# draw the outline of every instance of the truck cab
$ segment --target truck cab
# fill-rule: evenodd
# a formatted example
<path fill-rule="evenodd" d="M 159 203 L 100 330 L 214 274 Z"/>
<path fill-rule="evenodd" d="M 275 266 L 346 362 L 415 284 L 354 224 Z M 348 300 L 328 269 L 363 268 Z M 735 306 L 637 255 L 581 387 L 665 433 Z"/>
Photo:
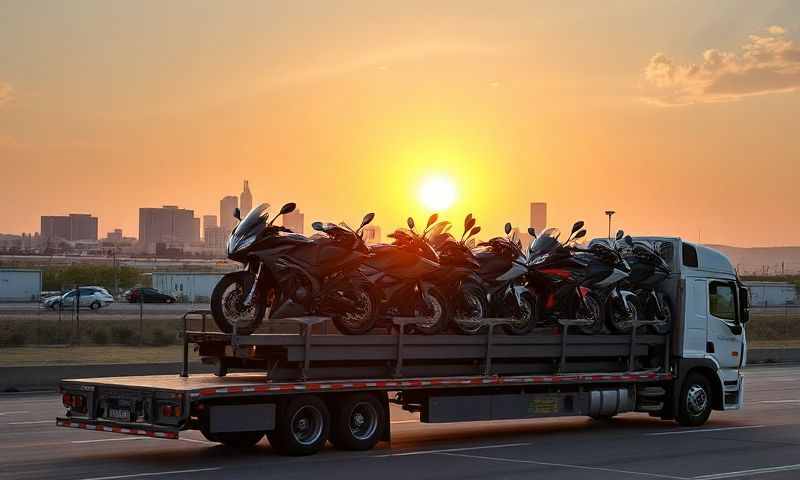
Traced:
<path fill-rule="evenodd" d="M 746 362 L 746 336 L 744 326 L 749 319 L 749 292 L 743 285 L 729 259 L 722 253 L 706 246 L 694 244 L 675 237 L 635 237 L 634 241 L 649 242 L 670 265 L 672 273 L 659 287 L 672 304 L 674 338 L 672 342 L 672 353 L 675 364 L 676 386 L 692 389 L 692 385 L 687 386 L 685 380 L 691 375 L 695 377 L 702 375 L 708 379 L 711 392 L 698 391 L 695 400 L 712 402 L 713 408 L 719 410 L 731 410 L 740 408 L 743 401 L 743 388 L 741 371 Z M 695 385 L 696 389 L 705 390 L 705 385 Z M 682 395 L 683 401 L 692 395 Z"/>

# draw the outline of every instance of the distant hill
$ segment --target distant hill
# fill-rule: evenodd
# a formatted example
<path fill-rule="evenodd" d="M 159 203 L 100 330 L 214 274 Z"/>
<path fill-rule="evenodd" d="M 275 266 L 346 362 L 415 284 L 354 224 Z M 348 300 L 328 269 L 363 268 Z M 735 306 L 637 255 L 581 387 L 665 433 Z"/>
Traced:
<path fill-rule="evenodd" d="M 792 274 L 800 273 L 800 247 L 760 247 L 746 248 L 721 245 L 706 245 L 726 254 L 737 268 L 741 274 L 769 275 Z"/>

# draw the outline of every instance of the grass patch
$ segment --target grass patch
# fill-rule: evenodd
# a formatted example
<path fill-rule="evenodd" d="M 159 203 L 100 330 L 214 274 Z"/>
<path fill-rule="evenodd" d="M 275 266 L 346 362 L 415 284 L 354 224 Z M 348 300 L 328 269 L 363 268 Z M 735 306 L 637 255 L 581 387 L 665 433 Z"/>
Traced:
<path fill-rule="evenodd" d="M 67 347 L 60 346 L 14 347 L 0 349 L 0 366 L 70 365 L 81 364 L 147 363 L 165 363 L 182 361 L 182 347 L 178 345 L 155 347 L 107 346 L 91 346 L 83 345 Z M 199 357 L 190 348 L 190 361 L 199 361 Z"/>
<path fill-rule="evenodd" d="M 58 319 L 0 319 L 0 356 L 4 348 L 26 346 L 46 346 L 84 344 L 138 346 L 142 345 L 159 346 L 176 345 L 180 343 L 179 334 L 183 328 L 183 320 L 169 319 L 144 319 L 140 325 L 139 320 L 101 319 L 81 319 L 79 332 L 76 323 L 71 319 L 57 320 Z"/>

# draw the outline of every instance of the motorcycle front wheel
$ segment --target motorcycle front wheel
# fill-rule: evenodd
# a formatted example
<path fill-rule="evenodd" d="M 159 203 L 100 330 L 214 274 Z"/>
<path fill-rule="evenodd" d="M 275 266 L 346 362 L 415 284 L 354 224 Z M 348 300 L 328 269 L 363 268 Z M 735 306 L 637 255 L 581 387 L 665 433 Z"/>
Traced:
<path fill-rule="evenodd" d="M 255 281 L 255 275 L 247 271 L 239 271 L 226 274 L 214 288 L 211 298 L 211 310 L 215 323 L 221 332 L 232 334 L 235 326 L 237 335 L 249 335 L 257 330 L 264 318 L 267 306 L 265 302 L 258 302 L 248 306 L 243 304 Z"/>
<path fill-rule="evenodd" d="M 503 325 L 504 331 L 510 335 L 525 335 L 530 333 L 536 325 L 537 315 L 537 307 L 536 302 L 531 294 L 527 292 L 521 295 L 519 305 L 515 306 L 515 311 L 511 316 L 511 323 Z"/>
<path fill-rule="evenodd" d="M 474 284 L 467 283 L 463 286 L 456 296 L 453 311 L 453 322 L 458 332 L 468 335 L 472 335 L 480 333 L 484 329 L 483 318 L 487 318 L 487 305 L 486 296 L 482 288 Z"/>
<path fill-rule="evenodd" d="M 358 283 L 339 293 L 349 302 L 348 311 L 338 312 L 332 315 L 332 320 L 337 329 L 343 334 L 352 335 L 359 335 L 367 333 L 374 328 L 377 317 L 376 313 L 377 303 L 374 297 L 370 291 L 368 285 L 362 283 Z"/>
<path fill-rule="evenodd" d="M 428 335 L 437 334 L 442 332 L 448 327 L 448 320 L 447 305 L 445 297 L 438 289 L 432 287 L 423 291 L 414 308 L 414 317 L 423 317 L 425 319 L 414 325 L 414 328 L 421 333 Z"/>
<path fill-rule="evenodd" d="M 641 318 L 642 309 L 639 305 L 639 301 L 636 294 L 627 294 L 626 298 L 630 311 L 626 313 L 623 306 L 618 304 L 621 300 L 619 302 L 609 299 L 609 308 L 607 313 L 609 321 L 609 326 L 612 331 L 619 333 L 630 333 L 633 328 L 633 323 Z"/>
<path fill-rule="evenodd" d="M 589 335 L 604 333 L 605 330 L 603 310 L 601 306 L 601 302 L 595 294 L 588 294 L 585 299 L 585 303 L 578 298 L 577 318 L 591 321 L 589 325 L 579 327 L 581 333 Z"/>

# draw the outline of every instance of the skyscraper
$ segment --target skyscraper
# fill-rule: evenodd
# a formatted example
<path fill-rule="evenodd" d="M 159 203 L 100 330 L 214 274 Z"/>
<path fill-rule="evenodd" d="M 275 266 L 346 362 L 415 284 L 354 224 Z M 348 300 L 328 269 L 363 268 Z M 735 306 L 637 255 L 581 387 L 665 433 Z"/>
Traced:
<path fill-rule="evenodd" d="M 215 215 L 205 215 L 202 217 L 203 221 L 203 228 L 215 227 L 219 226 L 217 224 L 217 216 Z"/>
<path fill-rule="evenodd" d="M 238 198 L 235 196 L 224 196 L 220 202 L 220 211 L 219 224 L 222 230 L 224 236 L 228 236 L 232 231 L 236 223 L 236 220 L 233 216 L 233 212 L 238 206 Z M 242 215 L 246 215 L 247 212 L 242 211 Z"/>
<path fill-rule="evenodd" d="M 530 226 L 535 229 L 537 235 L 547 227 L 547 204 L 544 202 L 532 202 L 530 205 Z"/>
<path fill-rule="evenodd" d="M 253 206 L 253 198 L 249 188 L 249 184 L 248 180 L 244 180 L 243 189 L 240 195 L 240 201 L 239 203 L 241 211 L 243 217 L 249 213 Z"/>
<path fill-rule="evenodd" d="M 156 243 L 177 243 L 186 245 L 200 241 L 200 219 L 194 217 L 194 210 L 181 209 L 173 205 L 166 205 L 161 208 L 139 208 L 139 239 L 142 249 L 154 252 Z"/>
<path fill-rule="evenodd" d="M 282 220 L 283 226 L 291 230 L 292 232 L 302 234 L 304 233 L 304 214 L 299 211 L 299 209 L 297 209 L 287 214 L 283 215 Z"/>

